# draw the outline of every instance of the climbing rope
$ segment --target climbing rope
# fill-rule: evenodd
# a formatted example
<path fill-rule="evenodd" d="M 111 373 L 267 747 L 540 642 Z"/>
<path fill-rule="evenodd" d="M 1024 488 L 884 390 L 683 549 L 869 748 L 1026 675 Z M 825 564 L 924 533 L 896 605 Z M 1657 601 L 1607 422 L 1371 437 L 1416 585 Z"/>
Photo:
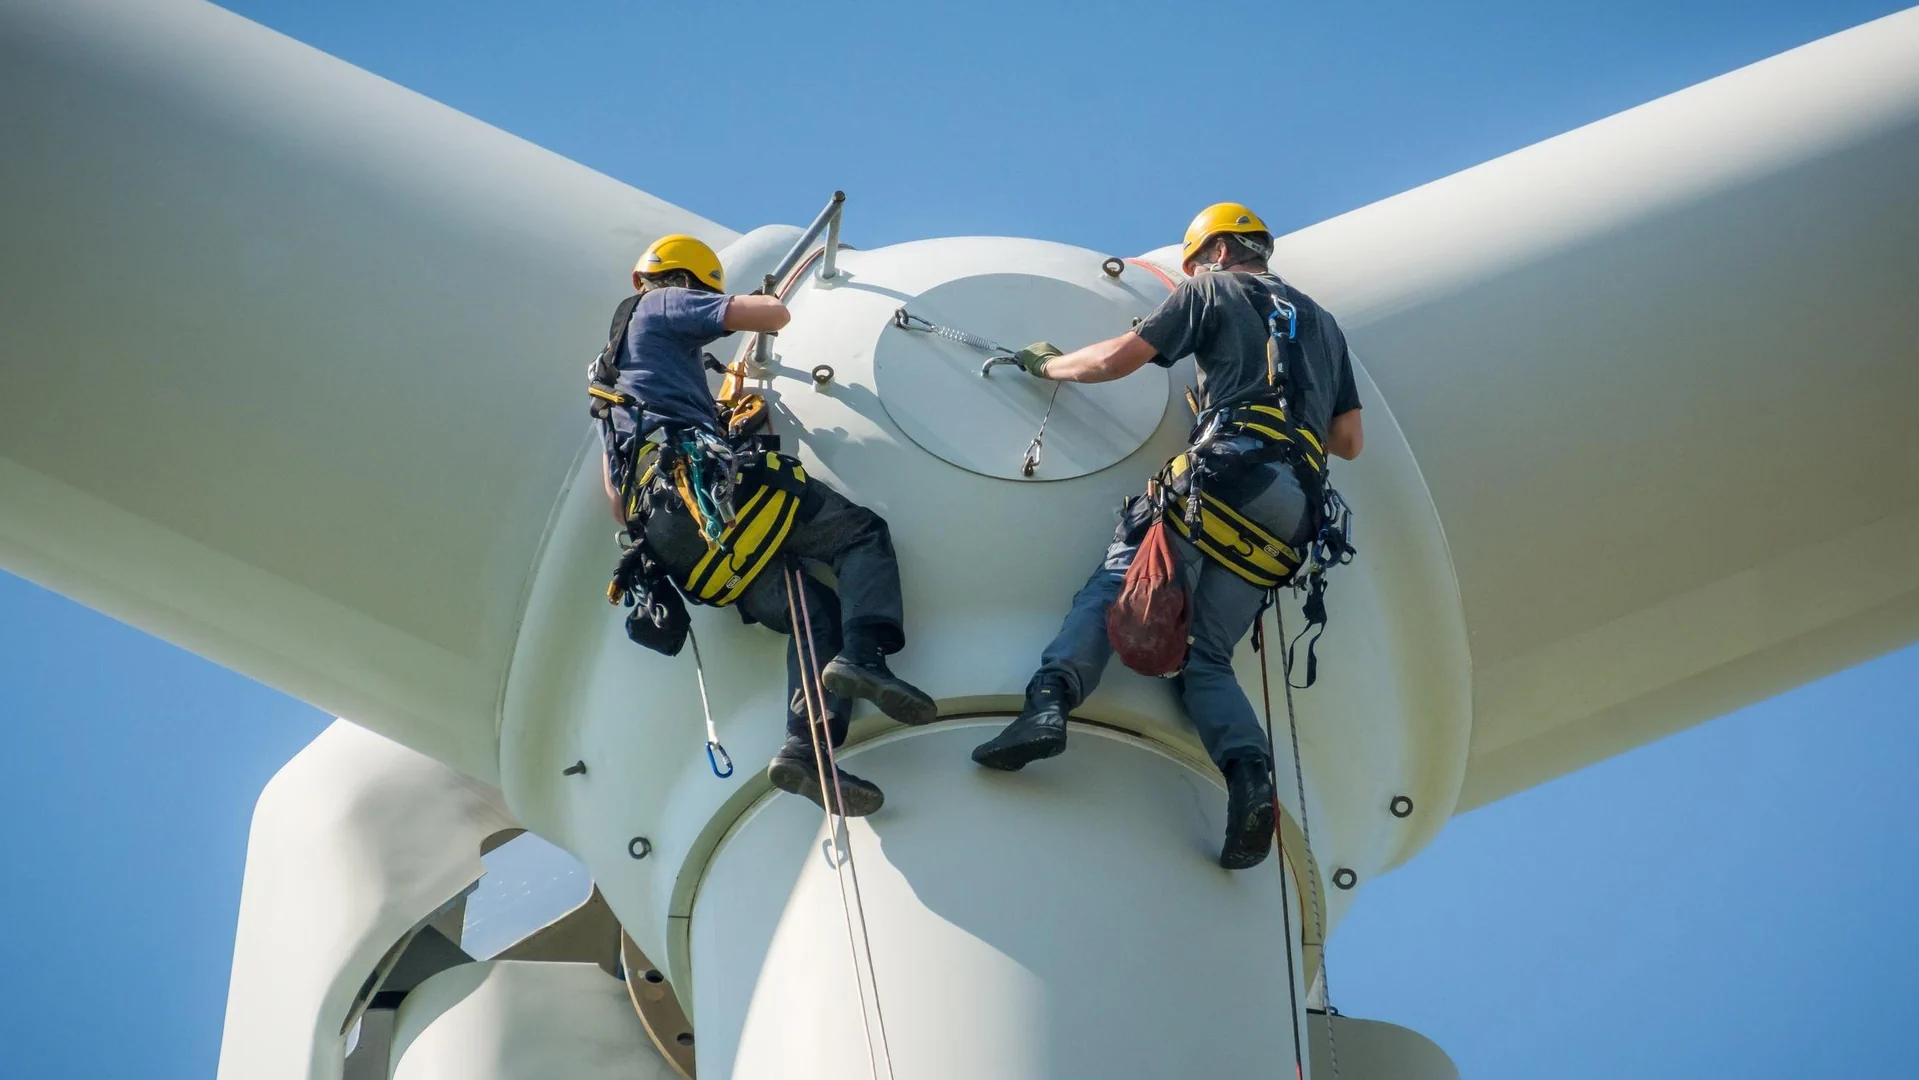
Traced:
<path fill-rule="evenodd" d="M 1293 697 L 1292 656 L 1290 648 L 1284 652 L 1284 692 L 1299 809 L 1302 838 L 1307 850 L 1308 859 L 1312 858 L 1309 811 L 1304 786 L 1297 720 Z M 1326 941 L 1325 922 L 1320 908 L 1319 889 L 1310 887 L 1305 890 L 1312 904 L 1313 921 L 1321 947 L 1320 977 L 1325 1005 L 1324 1013 L 1333 1080 L 1339 1079 L 1339 1065 L 1331 1000 L 1329 968 L 1325 945 Z M 1280 641 L 1286 641 L 1283 614 L 1275 601 L 1273 607 L 1276 631 Z M 1261 671 L 1264 680 L 1267 666 L 1262 648 Z M 1267 715 L 1270 747 L 1270 704 Z"/>
<path fill-rule="evenodd" d="M 704 677 L 703 660 L 696 635 L 690 626 L 687 631 L 694 655 L 696 675 L 704 715 L 706 734 L 706 751 L 711 769 L 717 778 L 724 779 L 731 777 L 734 772 L 734 763 L 720 741 Z"/>
<path fill-rule="evenodd" d="M 1291 918 L 1293 903 L 1289 896 L 1289 880 L 1281 804 L 1278 800 L 1276 771 L 1270 751 L 1273 744 L 1273 734 L 1268 659 L 1264 645 L 1264 612 L 1263 607 L 1254 624 L 1252 645 L 1260 657 L 1262 698 L 1269 751 L 1267 768 L 1273 793 L 1274 829 L 1277 848 L 1283 932 L 1287 959 L 1287 984 L 1290 1014 L 1289 1023 L 1293 1046 L 1296 1080 L 1303 1080 L 1303 1065 L 1305 1057 L 1301 1037 L 1297 971 L 1291 946 L 1292 935 Z M 1304 939 L 1302 926 L 1302 953 Z"/>
<path fill-rule="evenodd" d="M 825 813 L 829 850 L 841 896 L 872 1079 L 881 1079 L 880 1062 L 884 1059 L 886 1080 L 895 1079 L 862 895 L 843 810 L 845 805 L 831 734 L 824 689 L 819 680 L 819 668 L 800 568 L 790 562 L 782 566 L 792 629 L 801 672 L 801 686 L 823 799 L 828 804 Z M 872 1006 L 869 1014 L 866 984 L 872 981 Z M 861 948 L 865 954 L 866 976 L 861 977 Z M 877 1053 L 874 1038 L 874 1019 L 878 1026 L 879 1039 Z M 850 896 L 846 885 L 850 875 L 852 886 Z"/>

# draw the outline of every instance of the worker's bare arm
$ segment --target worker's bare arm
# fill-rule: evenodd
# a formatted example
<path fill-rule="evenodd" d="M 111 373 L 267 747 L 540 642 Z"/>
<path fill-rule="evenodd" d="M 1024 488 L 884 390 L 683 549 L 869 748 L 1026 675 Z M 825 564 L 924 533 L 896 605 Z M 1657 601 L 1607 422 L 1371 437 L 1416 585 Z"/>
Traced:
<path fill-rule="evenodd" d="M 1332 454 L 1347 460 L 1355 459 L 1362 452 L 1364 441 L 1362 410 L 1351 409 L 1332 418 L 1328 440 L 1328 448 Z"/>
<path fill-rule="evenodd" d="M 791 320 L 790 310 L 776 297 L 755 294 L 751 295 L 737 295 L 730 298 L 722 323 L 727 331 L 776 332 L 784 328 Z"/>
<path fill-rule="evenodd" d="M 1135 332 L 1129 331 L 1120 335 L 1059 356 L 1047 361 L 1044 370 L 1044 377 L 1060 381 L 1095 383 L 1116 380 L 1132 373 L 1153 359 L 1158 353 Z"/>
<path fill-rule="evenodd" d="M 601 455 L 603 484 L 608 500 L 609 509 L 616 521 L 624 524 L 624 519 L 620 509 L 620 498 L 612 482 L 610 471 L 610 463 L 605 455 Z"/>

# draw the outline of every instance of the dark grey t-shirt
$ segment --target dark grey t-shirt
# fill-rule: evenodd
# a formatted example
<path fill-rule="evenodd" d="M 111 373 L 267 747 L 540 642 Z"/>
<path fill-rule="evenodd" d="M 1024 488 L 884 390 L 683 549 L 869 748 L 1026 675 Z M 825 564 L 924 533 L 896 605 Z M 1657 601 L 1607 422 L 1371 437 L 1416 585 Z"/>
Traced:
<path fill-rule="evenodd" d="M 1332 417 L 1360 407 L 1346 341 L 1334 318 L 1304 294 L 1272 275 L 1209 271 L 1184 281 L 1135 331 L 1160 354 L 1153 361 L 1167 367 L 1188 354 L 1195 356 L 1202 407 L 1235 405 L 1267 395 L 1268 314 L 1272 311 L 1271 290 L 1279 290 L 1298 309 L 1298 343 L 1285 378 L 1294 419 L 1325 438 Z"/>

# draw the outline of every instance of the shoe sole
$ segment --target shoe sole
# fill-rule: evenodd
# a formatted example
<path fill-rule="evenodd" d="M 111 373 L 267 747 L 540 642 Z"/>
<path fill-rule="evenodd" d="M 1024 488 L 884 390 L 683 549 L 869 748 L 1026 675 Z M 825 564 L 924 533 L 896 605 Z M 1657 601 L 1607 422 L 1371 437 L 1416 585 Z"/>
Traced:
<path fill-rule="evenodd" d="M 973 760 L 981 766 L 1001 771 L 1018 771 L 1028 764 L 1060 755 L 1065 750 L 1066 738 L 1040 737 L 994 747 L 989 743 L 976 748 L 972 754 Z"/>
<path fill-rule="evenodd" d="M 1267 858 L 1271 850 L 1275 825 L 1274 812 L 1271 802 L 1264 802 L 1253 809 L 1246 822 L 1222 852 L 1219 860 L 1222 867 L 1231 870 L 1247 869 L 1259 865 Z"/>
<path fill-rule="evenodd" d="M 821 682 L 825 689 L 846 698 L 856 698 L 871 701 L 885 714 L 896 721 L 911 726 L 921 726 L 934 722 L 938 717 L 937 706 L 933 700 L 910 687 L 901 680 L 879 678 L 857 667 L 835 661 L 827 664 L 822 673 Z"/>
<path fill-rule="evenodd" d="M 778 759 L 768 766 L 767 774 L 769 781 L 780 790 L 806 798 L 825 810 L 830 810 L 815 767 L 786 759 Z M 842 780 L 840 787 L 846 802 L 844 817 L 865 817 L 875 812 L 883 806 L 884 796 L 878 788 L 847 784 Z"/>

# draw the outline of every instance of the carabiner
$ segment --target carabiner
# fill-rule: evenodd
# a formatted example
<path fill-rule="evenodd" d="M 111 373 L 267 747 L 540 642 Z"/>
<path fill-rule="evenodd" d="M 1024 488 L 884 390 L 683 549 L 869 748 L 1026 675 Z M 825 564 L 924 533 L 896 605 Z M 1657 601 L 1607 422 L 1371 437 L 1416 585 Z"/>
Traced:
<path fill-rule="evenodd" d="M 723 779 L 731 777 L 734 772 L 734 763 L 722 745 L 714 741 L 707 741 L 706 746 L 706 751 L 711 769 L 716 777 Z"/>

